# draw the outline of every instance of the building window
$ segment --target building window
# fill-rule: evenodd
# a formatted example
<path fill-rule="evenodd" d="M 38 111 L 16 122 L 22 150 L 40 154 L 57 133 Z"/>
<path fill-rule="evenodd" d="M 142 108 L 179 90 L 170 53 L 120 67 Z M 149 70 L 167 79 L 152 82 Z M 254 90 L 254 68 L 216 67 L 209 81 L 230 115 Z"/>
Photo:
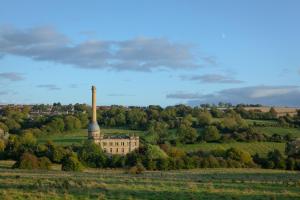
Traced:
<path fill-rule="evenodd" d="M 118 152 L 118 148 L 116 148 L 116 152 Z"/>
<path fill-rule="evenodd" d="M 108 143 L 111 145 L 109 146 L 113 146 L 113 142 Z"/>
<path fill-rule="evenodd" d="M 110 148 L 110 152 L 112 153 L 112 148 Z"/>
<path fill-rule="evenodd" d="M 108 144 L 105 142 L 103 142 L 103 146 L 106 146 Z"/>
<path fill-rule="evenodd" d="M 104 152 L 106 152 L 106 148 L 104 148 Z"/>
<path fill-rule="evenodd" d="M 115 145 L 118 146 L 118 142 L 116 142 Z"/>
<path fill-rule="evenodd" d="M 124 148 L 122 148 L 122 152 L 124 153 Z"/>
<path fill-rule="evenodd" d="M 137 146 L 137 143 L 135 141 L 134 145 Z"/>

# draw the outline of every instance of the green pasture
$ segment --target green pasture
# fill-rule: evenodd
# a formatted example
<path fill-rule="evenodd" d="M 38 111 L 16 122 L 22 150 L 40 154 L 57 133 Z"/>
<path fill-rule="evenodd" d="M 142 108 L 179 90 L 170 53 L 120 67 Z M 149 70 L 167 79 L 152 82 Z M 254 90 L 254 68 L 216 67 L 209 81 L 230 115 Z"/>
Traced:
<path fill-rule="evenodd" d="M 278 125 L 278 122 L 275 120 L 258 120 L 246 119 L 246 120 L 249 125 L 253 125 L 257 124 L 258 125 L 273 126 Z"/>
<path fill-rule="evenodd" d="M 296 128 L 280 127 L 255 127 L 255 130 L 259 131 L 259 132 L 270 136 L 274 134 L 282 135 L 283 136 L 289 134 L 293 137 L 300 137 L 300 128 Z"/>
<path fill-rule="evenodd" d="M 300 173 L 291 171 L 270 170 L 258 169 L 205 169 L 174 171 L 147 171 L 142 174 L 136 175 L 132 175 L 127 173 L 123 170 L 86 169 L 85 172 L 62 172 L 57 169 L 48 171 L 13 170 L 3 167 L 0 160 L 0 200 L 41 200 L 63 200 L 67 199 L 72 200 L 85 200 L 89 199 L 96 200 L 130 200 L 134 199 L 139 200 L 188 200 L 192 199 L 211 200 L 230 200 L 234 199 L 243 200 L 295 200 L 300 199 Z"/>
<path fill-rule="evenodd" d="M 265 142 L 233 142 L 229 143 L 203 143 L 195 144 L 181 145 L 178 147 L 188 152 L 191 151 L 198 151 L 196 150 L 209 151 L 219 149 L 224 150 L 228 149 L 232 147 L 239 148 L 249 152 L 252 156 L 253 155 L 257 153 L 262 156 L 265 156 L 268 152 L 272 150 L 277 149 L 284 153 L 285 149 L 285 143 Z"/>

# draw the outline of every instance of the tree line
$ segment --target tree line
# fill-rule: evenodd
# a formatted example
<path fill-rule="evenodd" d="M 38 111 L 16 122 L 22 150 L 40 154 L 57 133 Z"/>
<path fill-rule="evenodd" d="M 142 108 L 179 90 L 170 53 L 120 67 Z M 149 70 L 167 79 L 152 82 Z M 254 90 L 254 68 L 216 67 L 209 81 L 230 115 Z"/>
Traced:
<path fill-rule="evenodd" d="M 257 154 L 252 156 L 247 151 L 236 148 L 230 148 L 226 150 L 221 150 L 186 152 L 176 147 L 169 144 L 153 145 L 145 143 L 141 144 L 140 148 L 126 155 L 108 155 L 103 152 L 100 146 L 90 141 L 86 141 L 82 144 L 67 146 L 59 146 L 50 141 L 45 144 L 37 144 L 36 139 L 31 133 L 26 133 L 20 136 L 16 135 L 9 137 L 8 141 L 0 140 L 0 159 L 12 159 L 16 161 L 14 168 L 33 169 L 50 169 L 52 163 L 57 163 L 62 164 L 62 170 L 71 171 L 79 171 L 84 169 L 84 167 L 97 168 L 125 168 L 137 173 L 143 169 L 152 170 L 168 170 L 181 169 L 204 168 L 258 168 L 279 169 L 300 170 L 300 140 L 291 141 L 287 143 L 286 153 L 284 154 L 277 150 L 270 151 L 265 158 Z"/>

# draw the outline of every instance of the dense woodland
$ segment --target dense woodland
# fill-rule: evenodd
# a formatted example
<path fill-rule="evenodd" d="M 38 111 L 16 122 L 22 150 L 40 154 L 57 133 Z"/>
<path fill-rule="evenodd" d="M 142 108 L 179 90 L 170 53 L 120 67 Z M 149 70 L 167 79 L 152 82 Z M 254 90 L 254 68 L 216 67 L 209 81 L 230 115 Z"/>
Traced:
<path fill-rule="evenodd" d="M 109 156 L 104 154 L 100 147 L 87 141 L 80 145 L 74 145 L 65 147 L 57 145 L 50 141 L 45 144 L 38 144 L 36 138 L 46 134 L 68 134 L 68 132 L 86 128 L 88 124 L 91 110 L 86 104 L 65 105 L 57 103 L 51 105 L 51 113 L 48 105 L 22 106 L 24 107 L 6 106 L 1 110 L 0 123 L 0 129 L 10 133 L 9 139 L 0 139 L 0 159 L 13 159 L 17 161 L 14 167 L 23 168 L 49 168 L 52 163 L 62 163 L 62 170 L 80 170 L 84 167 L 111 168 L 119 167 L 130 168 L 137 173 L 145 169 L 152 170 L 161 170 L 218 167 L 256 167 L 300 170 L 300 151 L 296 148 L 300 143 L 290 135 L 266 135 L 254 129 L 253 126 L 264 126 L 263 122 L 251 125 L 245 119 L 275 121 L 274 126 L 283 127 L 300 127 L 300 111 L 295 117 L 287 116 L 277 118 L 275 109 L 271 108 L 269 112 L 246 111 L 243 105 L 233 106 L 229 104 L 221 104 L 222 108 L 205 104 L 198 107 L 191 107 L 184 105 L 171 106 L 164 108 L 159 106 L 137 107 L 125 107 L 119 106 L 103 107 L 97 110 L 98 123 L 103 127 L 113 127 L 132 130 L 145 130 L 145 135 L 141 137 L 141 147 L 136 151 L 124 156 Z M 257 155 L 251 156 L 248 152 L 236 148 L 207 152 L 186 152 L 178 148 L 177 145 L 205 142 L 215 142 L 224 143 L 234 141 L 248 142 L 259 141 L 284 142 L 288 143 L 285 155 L 276 150 L 268 153 L 267 157 L 261 157 Z"/>

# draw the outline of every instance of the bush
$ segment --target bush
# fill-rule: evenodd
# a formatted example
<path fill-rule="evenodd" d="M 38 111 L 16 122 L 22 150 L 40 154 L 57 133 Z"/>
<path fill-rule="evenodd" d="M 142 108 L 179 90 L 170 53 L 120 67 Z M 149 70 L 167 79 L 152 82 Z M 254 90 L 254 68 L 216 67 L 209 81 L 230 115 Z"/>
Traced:
<path fill-rule="evenodd" d="M 0 139 L 0 153 L 2 153 L 5 149 L 5 145 L 6 147 L 4 140 Z"/>
<path fill-rule="evenodd" d="M 78 157 L 81 162 L 85 165 L 91 167 L 104 167 L 106 163 L 106 158 L 104 154 L 101 149 L 101 147 L 93 142 L 89 141 L 86 141 L 80 149 L 78 153 Z"/>
<path fill-rule="evenodd" d="M 39 169 L 41 169 L 50 170 L 51 168 L 51 164 L 52 164 L 50 160 L 46 157 L 41 157 L 39 160 Z"/>
<path fill-rule="evenodd" d="M 204 129 L 203 138 L 205 141 L 210 142 L 216 141 L 220 139 L 220 135 L 218 129 L 214 126 L 209 126 Z"/>
<path fill-rule="evenodd" d="M 65 156 L 63 160 L 62 161 L 62 170 L 65 171 L 82 171 L 83 169 L 83 167 L 81 163 L 78 159 L 76 155 L 72 154 L 73 155 L 69 155 Z"/>
<path fill-rule="evenodd" d="M 231 148 L 227 150 L 226 155 L 227 158 L 241 162 L 243 164 L 250 165 L 248 164 L 252 165 L 253 163 L 253 161 L 251 155 L 247 152 L 243 150 L 236 148 Z"/>
<path fill-rule="evenodd" d="M 52 162 L 57 163 L 61 163 L 62 159 L 66 156 L 68 152 L 62 147 L 60 146 L 56 146 L 52 141 L 48 141 L 46 145 L 47 147 L 46 155 Z"/>
<path fill-rule="evenodd" d="M 167 170 L 168 169 L 169 161 L 167 158 L 160 158 L 159 160 L 158 158 L 157 164 L 157 168 L 160 170 Z"/>
<path fill-rule="evenodd" d="M 130 168 L 129 169 L 127 173 L 132 174 L 140 174 L 144 172 L 145 170 L 144 166 L 139 162 L 140 163 L 138 163 L 134 166 Z"/>
<path fill-rule="evenodd" d="M 18 160 L 13 166 L 13 168 L 26 169 L 44 169 L 48 170 L 51 168 L 51 164 L 52 164 L 50 160 L 46 157 L 38 158 L 34 155 L 30 153 L 27 152 L 23 154 L 22 155 Z"/>
<path fill-rule="evenodd" d="M 167 158 L 168 156 L 159 146 L 155 145 L 149 145 L 151 144 L 147 145 L 146 146 L 146 153 L 145 153 L 147 158 L 152 159 L 154 159 Z"/>
<path fill-rule="evenodd" d="M 34 155 L 29 153 L 24 153 L 20 158 L 13 166 L 13 168 L 26 169 L 38 169 L 39 167 L 39 162 L 38 158 Z"/>

